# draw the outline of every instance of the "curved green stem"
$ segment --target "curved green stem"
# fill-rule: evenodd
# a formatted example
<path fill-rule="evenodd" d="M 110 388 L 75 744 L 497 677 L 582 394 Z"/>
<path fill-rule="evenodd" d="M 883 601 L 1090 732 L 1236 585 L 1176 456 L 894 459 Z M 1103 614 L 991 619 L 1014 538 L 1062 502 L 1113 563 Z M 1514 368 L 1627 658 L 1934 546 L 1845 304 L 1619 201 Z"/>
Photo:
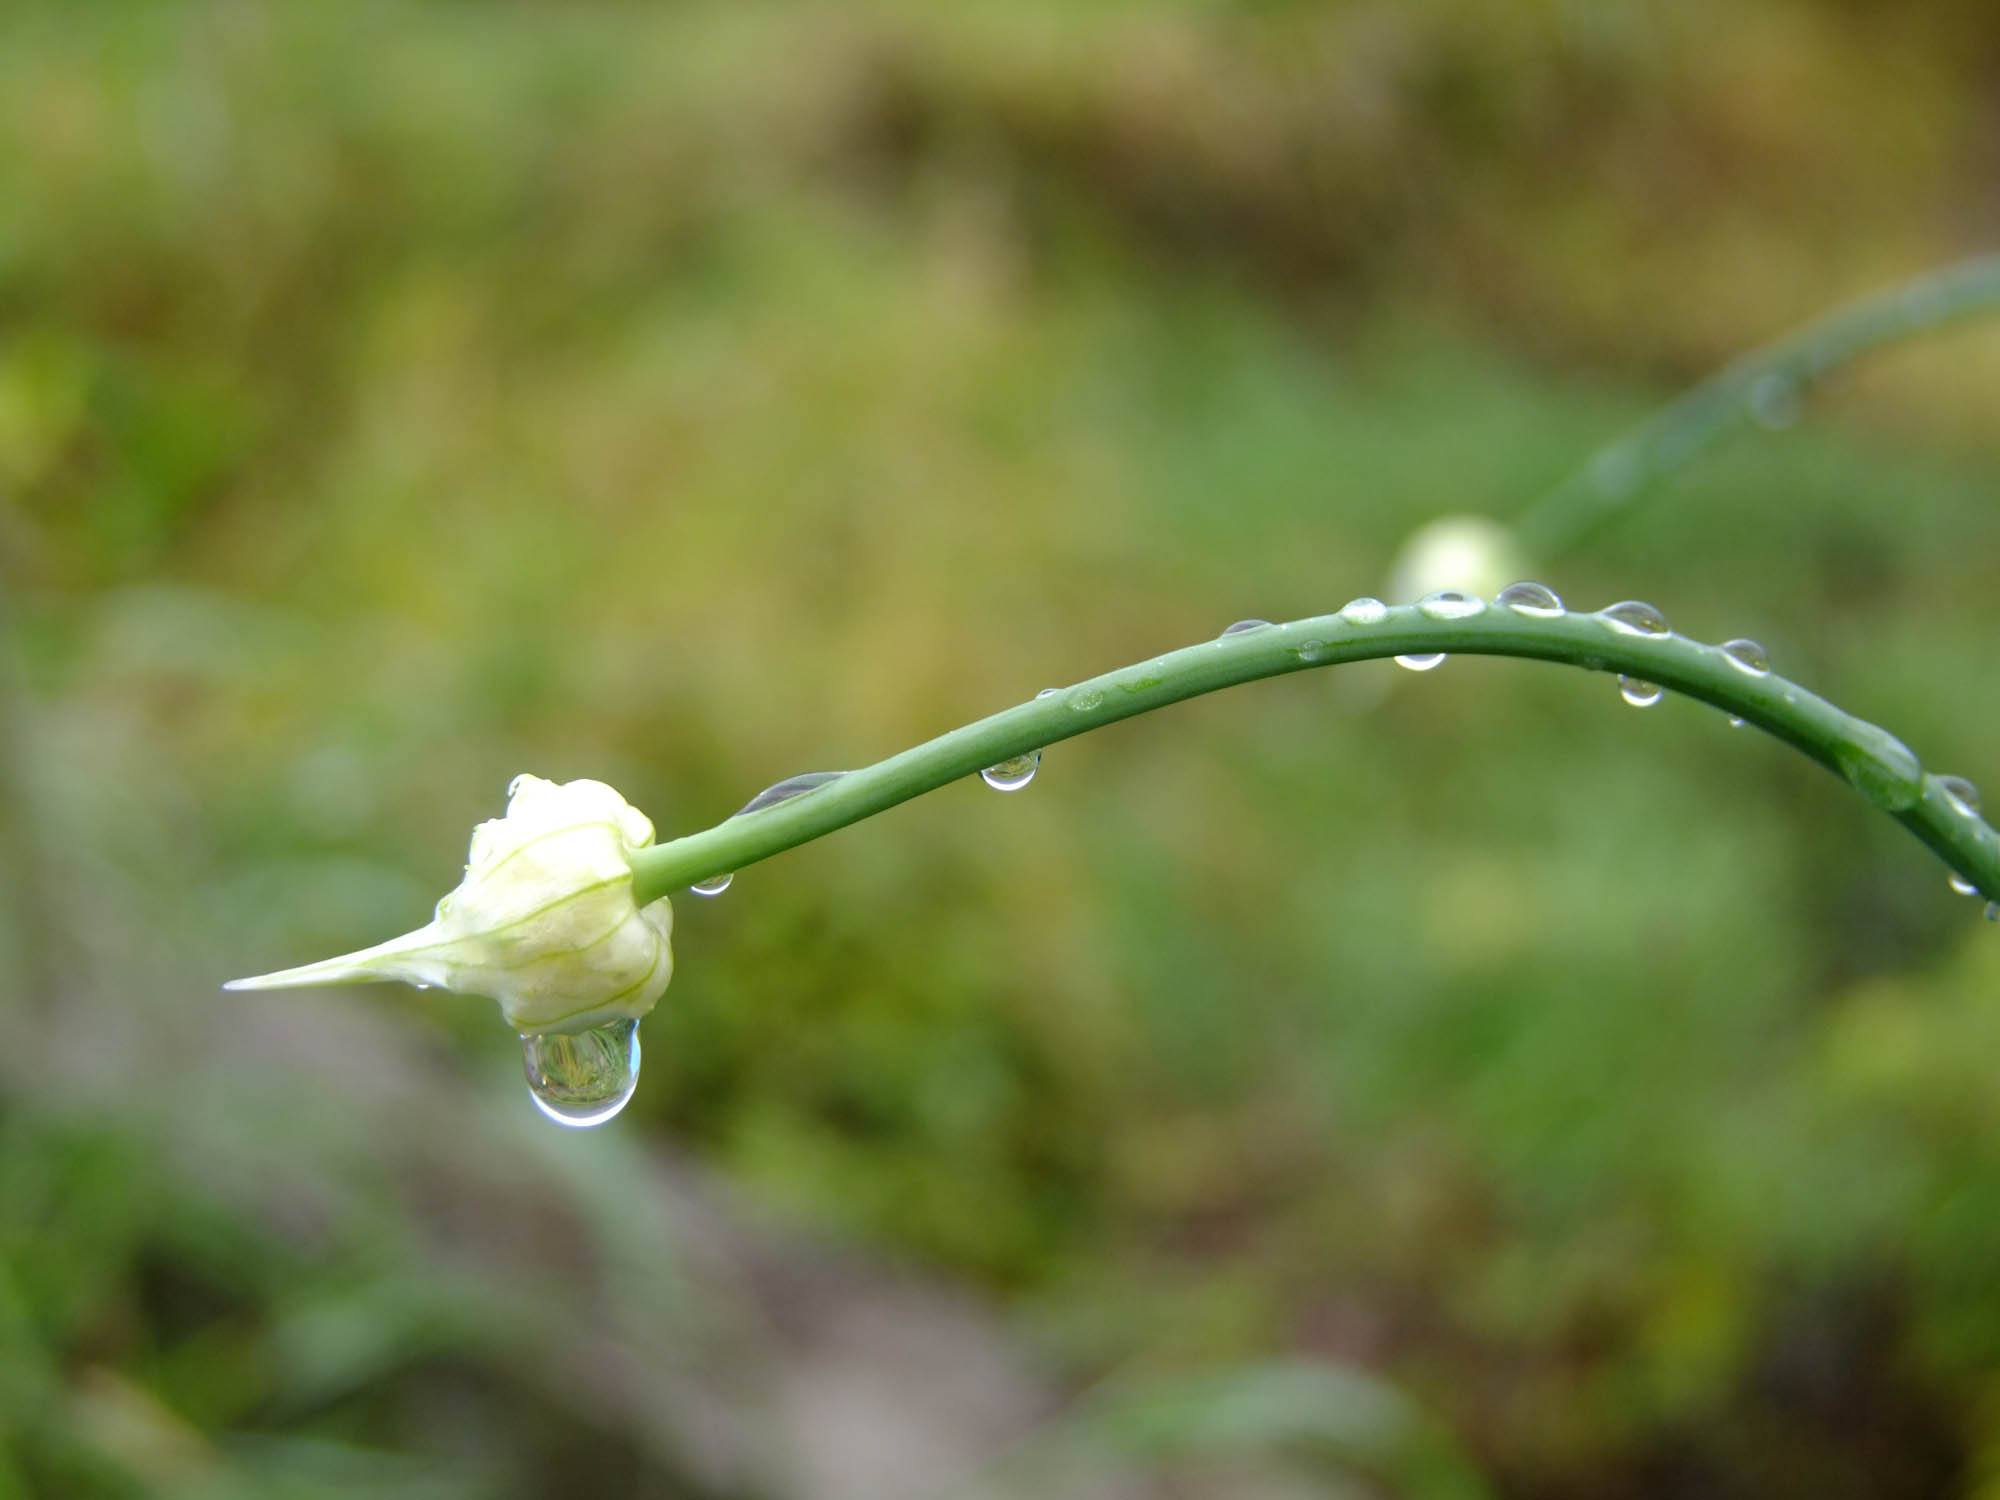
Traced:
<path fill-rule="evenodd" d="M 1626 435 L 1595 452 L 1581 469 L 1531 505 L 1513 525 L 1529 556 L 1550 559 L 1619 512 L 1648 486 L 1748 420 L 1780 425 L 1790 417 L 1806 387 L 1846 362 L 1870 350 L 2000 306 L 2000 254 L 1964 261 L 1839 309 L 1742 358 L 1673 401 Z"/>
<path fill-rule="evenodd" d="M 731 818 L 708 830 L 647 848 L 633 855 L 635 897 L 643 904 L 695 881 L 745 867 L 988 767 L 1122 719 L 1247 681 L 1368 658 L 1435 653 L 1500 655 L 1546 660 L 1630 676 L 1711 704 L 1772 734 L 1840 775 L 1905 826 L 1989 899 L 2000 900 L 2000 833 L 1962 807 L 1899 740 L 1779 676 L 1749 674 L 1720 649 L 1672 634 L 1644 635 L 1596 614 L 1534 615 L 1495 605 L 1463 619 L 1435 619 L 1419 605 L 1386 609 L 1377 620 L 1331 614 L 1232 634 L 1102 675 L 977 721 L 765 809 Z"/>

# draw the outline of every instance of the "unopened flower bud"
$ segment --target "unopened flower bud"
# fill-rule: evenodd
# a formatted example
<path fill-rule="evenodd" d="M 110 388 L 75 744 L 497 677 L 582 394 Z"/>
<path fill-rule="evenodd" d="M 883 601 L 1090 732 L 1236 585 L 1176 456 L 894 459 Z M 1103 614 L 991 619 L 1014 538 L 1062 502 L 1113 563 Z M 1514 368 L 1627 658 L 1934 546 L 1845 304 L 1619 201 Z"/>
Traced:
<path fill-rule="evenodd" d="M 1410 604 L 1433 592 L 1446 589 L 1463 590 L 1488 600 L 1510 583 L 1530 574 L 1511 530 L 1490 518 L 1472 515 L 1455 515 L 1436 519 L 1407 537 L 1392 567 L 1388 586 L 1390 603 Z"/>
<path fill-rule="evenodd" d="M 581 1031 L 610 1021 L 643 1016 L 653 1008 L 672 977 L 672 908 L 664 897 L 640 909 L 635 903 L 629 854 L 652 843 L 653 824 L 611 787 L 589 779 L 557 784 L 526 774 L 514 779 L 506 817 L 481 823 L 473 833 L 463 881 L 437 904 L 434 920 L 415 932 L 341 957 L 230 983 L 229 989 L 267 989 L 397 979 L 493 998 L 510 1025 L 523 1034 Z"/>

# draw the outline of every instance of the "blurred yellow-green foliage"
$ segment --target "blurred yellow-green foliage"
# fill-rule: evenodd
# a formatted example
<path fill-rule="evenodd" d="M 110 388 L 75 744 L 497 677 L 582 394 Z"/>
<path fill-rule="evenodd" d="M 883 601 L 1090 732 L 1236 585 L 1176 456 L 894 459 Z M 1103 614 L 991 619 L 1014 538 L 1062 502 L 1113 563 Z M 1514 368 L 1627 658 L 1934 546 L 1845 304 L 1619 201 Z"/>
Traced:
<path fill-rule="evenodd" d="M 0 1119 L 0 1496 L 940 1495 L 2000 1496 L 2000 943 L 1915 844 L 1805 762 L 1681 702 L 1634 714 L 1600 678 L 1513 663 L 1460 662 L 1418 682 L 1353 670 L 1256 685 L 1057 747 L 1026 793 L 953 788 L 678 902 L 680 976 L 646 1029 L 647 1075 L 615 1127 L 558 1136 L 521 1099 L 514 1044 L 482 1004 L 397 990 L 223 997 L 220 980 L 357 946 L 421 922 L 515 771 L 610 780 L 671 834 L 704 827 L 783 774 L 867 762 L 975 716 L 1254 615 L 1286 617 L 1378 590 L 1399 538 L 1440 512 L 1512 513 L 1680 384 L 1831 305 L 1987 245 L 2000 226 L 2000 15 L 1987 0 L 1480 0 L 824 6 L 15 2 L 0 19 L 0 562 L 4 562 L 5 1067 Z M 1735 441 L 1545 575 L 1575 604 L 1645 596 L 1698 638 L 1756 635 L 1782 669 L 1897 731 L 1938 768 L 1993 778 L 2000 334 L 1977 326 L 1873 359 L 1816 396 L 1797 429 Z"/>

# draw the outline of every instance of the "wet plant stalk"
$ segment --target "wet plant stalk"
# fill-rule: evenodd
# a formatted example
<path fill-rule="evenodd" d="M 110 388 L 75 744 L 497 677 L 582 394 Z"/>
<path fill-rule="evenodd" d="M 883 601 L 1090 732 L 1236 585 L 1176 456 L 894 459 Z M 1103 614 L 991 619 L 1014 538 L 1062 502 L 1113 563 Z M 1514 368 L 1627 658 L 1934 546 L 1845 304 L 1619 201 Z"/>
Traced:
<path fill-rule="evenodd" d="M 1665 406 L 1626 435 L 1596 451 L 1579 470 L 1528 507 L 1512 526 L 1527 555 L 1546 561 L 1570 547 L 1616 515 L 1662 477 L 1686 464 L 1719 438 L 1752 420 L 1770 420 L 1772 406 L 1794 406 L 1810 385 L 1856 357 L 1881 346 L 1926 333 L 1963 318 L 2000 309 L 2000 254 L 1961 262 L 1845 306 L 1741 358 Z"/>
<path fill-rule="evenodd" d="M 991 766 L 1114 722 L 1240 683 L 1353 661 L 1403 655 L 1498 655 L 1551 661 L 1638 679 L 1710 704 L 1782 740 L 1847 780 L 1900 822 L 1989 900 L 2000 900 L 2000 833 L 1958 806 L 1935 776 L 1917 772 L 1914 757 L 1887 733 L 1775 674 L 1750 676 L 1719 649 L 1676 635 L 1632 634 L 1589 612 L 1541 618 L 1493 605 L 1467 618 L 1440 620 L 1405 605 L 1363 624 L 1334 613 L 1229 635 L 1113 671 L 966 725 L 785 802 L 634 854 L 635 898 L 642 904 L 709 876 L 740 869 Z"/>

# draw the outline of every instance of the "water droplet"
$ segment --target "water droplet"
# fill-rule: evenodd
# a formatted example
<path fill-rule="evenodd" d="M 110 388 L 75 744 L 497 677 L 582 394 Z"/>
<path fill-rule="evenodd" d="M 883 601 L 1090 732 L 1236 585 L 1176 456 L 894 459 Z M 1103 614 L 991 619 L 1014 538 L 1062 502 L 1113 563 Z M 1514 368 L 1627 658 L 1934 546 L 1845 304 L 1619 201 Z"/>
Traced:
<path fill-rule="evenodd" d="M 1543 617 L 1561 616 L 1564 612 L 1564 606 L 1553 590 L 1539 583 L 1524 581 L 1511 584 L 1497 595 L 1494 601 L 1496 605 L 1527 615 Z"/>
<path fill-rule="evenodd" d="M 636 1089 L 641 1057 L 636 1018 L 625 1018 L 577 1033 L 522 1034 L 524 1067 L 533 1101 L 546 1117 L 566 1127 L 581 1128 L 603 1124 L 621 1111 Z"/>
<path fill-rule="evenodd" d="M 734 816 L 740 816 L 767 808 L 789 800 L 837 780 L 846 775 L 846 771 L 825 771 L 798 774 L 771 785 L 751 798 Z"/>
<path fill-rule="evenodd" d="M 1309 638 L 1300 642 L 1294 649 L 1293 653 L 1298 660 L 1305 663 L 1316 662 L 1324 654 L 1325 643 L 1317 638 Z"/>
<path fill-rule="evenodd" d="M 724 872 L 693 883 L 687 888 L 694 894 L 706 897 L 718 896 L 727 890 L 733 881 L 733 872 Z"/>
<path fill-rule="evenodd" d="M 1237 621 L 1226 627 L 1222 633 L 1223 637 L 1271 627 L 1272 622 L 1264 619 L 1250 618 Z"/>
<path fill-rule="evenodd" d="M 1756 380 L 1747 392 L 1746 403 L 1753 418 L 1766 429 L 1777 430 L 1791 426 L 1800 416 L 1801 402 L 1798 387 L 1789 376 L 1771 372 Z"/>
<path fill-rule="evenodd" d="M 2000 922 L 2000 901 L 1991 901 L 1986 905 L 1985 912 L 1986 919 L 1991 922 Z"/>
<path fill-rule="evenodd" d="M 1957 894 L 1970 896 L 1978 894 L 1977 886 L 1956 871 L 1951 871 L 1948 877 L 1949 886 Z"/>
<path fill-rule="evenodd" d="M 1979 815 L 1981 807 L 1980 793 L 1975 785 L 1964 778 L 1953 776 L 1938 776 L 1935 781 L 1958 815 L 1974 818 Z"/>
<path fill-rule="evenodd" d="M 985 783 L 996 790 L 1010 792 L 1023 788 L 1035 778 L 1042 751 L 1036 750 L 1024 755 L 1010 758 L 995 765 L 982 770 L 980 774 Z"/>
<path fill-rule="evenodd" d="M 1078 712 L 1093 712 L 1103 704 L 1104 695 L 1100 690 L 1092 688 L 1083 688 L 1072 691 L 1067 703 L 1071 709 Z"/>
<path fill-rule="evenodd" d="M 1743 727 L 1746 721 L 1740 716 L 1732 714 L 1728 716 L 1728 723 L 1730 727 Z"/>
<path fill-rule="evenodd" d="M 1756 677 L 1768 675 L 1770 668 L 1768 656 L 1761 644 L 1749 638 L 1738 638 L 1727 642 L 1719 648 L 1732 665 L 1746 674 Z"/>
<path fill-rule="evenodd" d="M 1845 778 L 1873 804 L 1890 812 L 1903 811 L 1915 805 L 1921 789 L 1922 766 L 1915 754 L 1898 739 L 1875 726 L 1857 720 L 1850 723 L 1850 738 L 1835 745 L 1835 756 Z"/>
<path fill-rule="evenodd" d="M 1656 607 L 1643 601 L 1627 600 L 1615 603 L 1598 612 L 1599 617 L 1612 627 L 1628 633 L 1649 636 L 1661 636 L 1671 633 L 1667 620 Z"/>
<path fill-rule="evenodd" d="M 1635 707 L 1649 707 L 1659 702 L 1664 695 L 1664 689 L 1658 685 L 1635 677 L 1621 675 L 1619 679 L 1620 692 L 1623 700 Z"/>
<path fill-rule="evenodd" d="M 510 780 L 507 789 L 507 794 L 510 799 L 516 795 L 522 783 L 529 779 L 529 773 L 519 773 Z"/>
<path fill-rule="evenodd" d="M 1348 601 L 1338 612 L 1341 618 L 1353 624 L 1370 625 L 1378 623 L 1387 617 L 1388 607 L 1382 600 L 1372 597 L 1365 596 Z"/>
<path fill-rule="evenodd" d="M 1456 620 L 1470 617 L 1485 611 L 1486 602 L 1475 595 L 1456 589 L 1446 589 L 1427 594 L 1418 604 L 1419 610 L 1429 618 L 1441 620 Z"/>
<path fill-rule="evenodd" d="M 1046 698 L 1058 695 L 1062 690 L 1055 687 L 1041 689 L 1036 695 L 1037 700 Z"/>
<path fill-rule="evenodd" d="M 1419 672 L 1431 670 L 1443 663 L 1446 658 L 1446 653 L 1422 653 L 1398 655 L 1394 658 L 1397 664 L 1410 670 Z"/>

